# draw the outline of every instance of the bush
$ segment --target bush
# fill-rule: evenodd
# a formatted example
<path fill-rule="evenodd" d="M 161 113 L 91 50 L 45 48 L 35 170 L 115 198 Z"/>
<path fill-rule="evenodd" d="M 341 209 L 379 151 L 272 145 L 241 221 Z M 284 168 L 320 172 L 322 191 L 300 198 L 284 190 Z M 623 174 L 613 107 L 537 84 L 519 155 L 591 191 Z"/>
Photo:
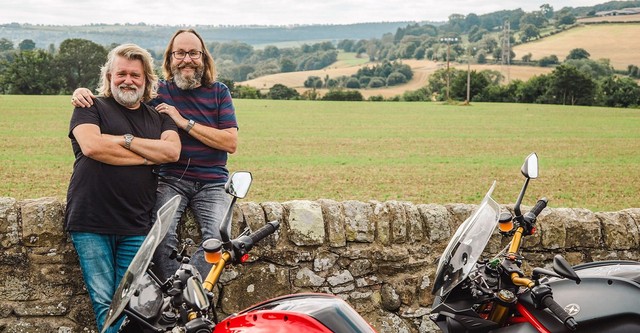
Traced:
<path fill-rule="evenodd" d="M 355 90 L 331 90 L 321 98 L 322 100 L 333 101 L 363 101 L 363 96 L 359 91 Z"/>
<path fill-rule="evenodd" d="M 299 93 L 295 89 L 287 87 L 281 84 L 276 84 L 270 88 L 267 97 L 271 99 L 278 100 L 285 100 L 296 99 L 299 97 Z"/>
<path fill-rule="evenodd" d="M 245 99 L 260 99 L 263 97 L 262 96 L 259 90 L 253 87 L 247 86 L 243 86 L 239 85 L 237 86 L 236 86 L 233 92 L 233 96 L 234 98 Z"/>
<path fill-rule="evenodd" d="M 353 77 L 350 77 L 345 84 L 346 89 L 347 88 L 354 89 L 358 89 L 361 87 L 360 83 L 357 78 Z"/>
<path fill-rule="evenodd" d="M 405 75 L 399 72 L 393 72 L 388 76 L 387 80 L 387 84 L 388 86 L 392 86 L 402 84 L 407 82 L 407 79 Z"/>
<path fill-rule="evenodd" d="M 430 99 L 428 91 L 426 88 L 422 88 L 414 91 L 406 91 L 402 96 L 402 100 L 409 102 L 428 101 L 430 101 Z"/>
<path fill-rule="evenodd" d="M 383 78 L 377 77 L 375 77 L 371 79 L 368 85 L 368 88 L 378 88 L 383 87 L 385 86 L 385 82 Z"/>

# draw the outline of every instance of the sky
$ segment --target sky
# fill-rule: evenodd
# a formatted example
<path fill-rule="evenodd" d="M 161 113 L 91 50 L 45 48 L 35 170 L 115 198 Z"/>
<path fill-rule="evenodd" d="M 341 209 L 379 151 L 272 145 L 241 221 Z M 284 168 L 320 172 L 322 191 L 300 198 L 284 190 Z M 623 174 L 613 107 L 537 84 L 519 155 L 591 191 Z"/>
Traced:
<path fill-rule="evenodd" d="M 202 25 L 271 25 L 346 24 L 371 22 L 432 21 L 446 21 L 449 15 L 474 13 L 480 15 L 501 10 L 511 10 L 520 8 L 527 12 L 538 10 L 541 4 L 549 4 L 556 10 L 566 7 L 591 6 L 607 2 L 607 0 L 561 0 L 551 1 L 511 0 L 503 2 L 492 0 L 340 0 L 202 0 L 195 1 L 181 0 L 153 0 L 149 1 L 133 0 L 0 0 L 0 24 L 15 22 L 19 23 L 65 25 L 146 23 L 156 25 L 185 25 L 189 26 Z"/>

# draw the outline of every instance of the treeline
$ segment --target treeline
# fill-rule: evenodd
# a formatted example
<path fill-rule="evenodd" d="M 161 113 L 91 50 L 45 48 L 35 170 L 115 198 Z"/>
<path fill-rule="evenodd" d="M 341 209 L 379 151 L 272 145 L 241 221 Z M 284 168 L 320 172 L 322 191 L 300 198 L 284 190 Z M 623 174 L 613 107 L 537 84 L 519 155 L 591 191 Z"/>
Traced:
<path fill-rule="evenodd" d="M 637 66 L 630 66 L 626 76 L 617 74 L 607 59 L 591 60 L 583 49 L 575 49 L 570 52 L 565 61 L 555 67 L 551 73 L 536 76 L 526 81 L 514 80 L 505 84 L 503 75 L 499 72 L 490 70 L 476 71 L 468 71 L 456 69 L 440 69 L 430 76 L 426 86 L 415 91 L 407 91 L 402 94 L 386 99 L 379 95 L 368 98 L 369 101 L 405 101 L 409 102 L 446 101 L 447 91 L 451 102 L 501 102 L 620 107 L 640 107 L 640 85 L 630 76 L 632 71 L 638 72 Z M 293 99 L 364 101 L 363 97 L 359 90 L 345 89 L 345 87 L 329 84 L 331 79 L 323 81 L 317 77 L 311 77 L 306 81 L 310 82 L 308 89 L 301 94 L 294 89 L 275 84 L 265 95 L 255 88 L 228 83 L 235 97 L 244 98 Z M 318 88 L 329 88 L 328 92 L 322 96 L 317 92 Z M 371 72 L 373 68 L 368 68 L 362 72 Z"/>
<path fill-rule="evenodd" d="M 78 87 L 97 87 L 100 73 L 100 68 L 106 60 L 108 51 L 105 47 L 90 41 L 81 39 L 70 39 L 63 41 L 58 49 L 36 49 L 33 41 L 23 40 L 15 51 L 12 43 L 5 39 L 0 39 L 0 94 L 22 94 L 39 95 L 70 94 Z"/>
<path fill-rule="evenodd" d="M 324 81 L 319 76 L 309 76 L 304 83 L 304 87 L 309 88 L 327 88 L 331 89 L 338 88 L 348 88 L 352 89 L 369 88 L 379 88 L 387 86 L 393 86 L 406 83 L 413 78 L 413 72 L 410 66 L 397 62 L 384 61 L 381 63 L 372 67 L 366 66 L 358 70 L 354 75 L 348 76 L 342 76 L 334 78 L 326 77 Z"/>
<path fill-rule="evenodd" d="M 291 91 L 277 87 L 271 96 L 317 99 L 318 95 L 313 89 L 328 88 L 337 96 L 348 95 L 349 100 L 358 98 L 348 90 L 390 86 L 407 82 L 413 74 L 408 66 L 401 65 L 403 59 L 427 59 L 437 61 L 468 61 L 478 63 L 503 63 L 548 66 L 560 66 L 563 62 L 555 55 L 534 60 L 530 53 L 519 59 L 507 47 L 541 37 L 542 31 L 546 34 L 555 33 L 573 25 L 579 16 L 593 15 L 598 11 L 640 6 L 640 0 L 632 1 L 614 1 L 593 7 L 563 8 L 557 11 L 548 4 L 541 5 L 539 9 L 528 13 L 521 10 L 505 10 L 484 15 L 468 14 L 451 14 L 446 23 L 439 25 L 416 23 L 397 28 L 396 32 L 383 34 L 380 38 L 364 39 L 342 39 L 334 43 L 328 41 L 286 48 L 269 45 L 260 49 L 244 42 L 214 42 L 206 45 L 215 58 L 220 79 L 230 82 L 240 82 L 266 75 L 287 72 L 321 69 L 335 62 L 339 51 L 352 52 L 359 57 L 365 57 L 380 65 L 364 68 L 354 76 L 334 78 L 310 77 L 304 85 L 310 89 L 306 96 L 296 96 Z M 100 66 L 104 61 L 106 52 L 116 44 L 100 45 L 91 41 L 77 38 L 64 40 L 58 48 L 51 44 L 48 49 L 36 49 L 34 41 L 27 39 L 15 46 L 8 39 L 0 37 L 0 93 L 23 94 L 46 94 L 69 93 L 78 86 L 95 87 Z M 551 93 L 540 92 L 534 102 L 547 102 L 592 105 L 606 103 L 600 98 L 591 99 L 579 98 L 575 95 L 560 97 Z M 509 99 L 499 92 L 506 88 L 513 89 L 514 81 L 505 85 L 491 74 L 488 79 L 496 84 L 487 86 L 493 88 L 473 95 L 473 100 Z M 445 95 L 438 86 L 431 85 L 416 92 L 408 92 L 403 96 L 393 99 L 416 100 L 441 99 Z M 579 72 L 585 75 L 593 82 L 591 91 L 602 85 L 602 77 L 584 71 L 595 66 L 579 66 Z M 260 97 L 260 92 L 243 86 L 236 94 L 240 97 Z M 637 78 L 639 74 L 637 65 L 629 64 L 628 71 L 620 71 L 614 74 Z M 588 51 L 581 54 L 567 56 L 568 60 L 588 60 Z M 161 60 L 162 54 L 150 50 L 155 59 Z M 638 103 L 619 102 L 620 105 L 634 105 Z M 450 95 L 458 98 L 452 86 Z M 451 71 L 450 76 L 455 77 L 457 71 Z M 611 75 L 612 81 L 622 80 Z M 613 71 L 607 63 L 608 71 Z M 505 31 L 507 23 L 510 29 Z M 432 79 L 437 79 L 439 72 Z M 422 97 L 423 92 L 429 97 Z"/>

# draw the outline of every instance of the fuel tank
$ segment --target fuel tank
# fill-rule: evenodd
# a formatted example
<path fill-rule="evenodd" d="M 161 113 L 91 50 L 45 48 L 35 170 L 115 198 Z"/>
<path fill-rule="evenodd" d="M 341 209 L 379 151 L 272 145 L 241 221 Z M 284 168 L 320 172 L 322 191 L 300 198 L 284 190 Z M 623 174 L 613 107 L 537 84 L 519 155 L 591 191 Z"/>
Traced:
<path fill-rule="evenodd" d="M 215 326 L 214 333 L 252 333 L 291 332 L 324 333 L 338 332 L 343 333 L 375 333 L 371 326 L 352 308 L 342 299 L 329 294 L 305 293 L 282 296 L 260 303 L 227 318 Z"/>
<path fill-rule="evenodd" d="M 578 331 L 587 333 L 604 332 L 614 333 L 635 332 L 640 332 L 640 263 L 627 261 L 606 261 L 586 264 L 573 267 L 581 280 L 579 284 L 569 279 L 551 278 L 540 283 L 551 285 L 554 300 L 578 321 Z M 532 301 L 530 293 L 526 292 L 519 296 L 519 302 L 537 318 L 550 332 L 558 333 L 571 332 L 547 310 L 536 310 Z"/>

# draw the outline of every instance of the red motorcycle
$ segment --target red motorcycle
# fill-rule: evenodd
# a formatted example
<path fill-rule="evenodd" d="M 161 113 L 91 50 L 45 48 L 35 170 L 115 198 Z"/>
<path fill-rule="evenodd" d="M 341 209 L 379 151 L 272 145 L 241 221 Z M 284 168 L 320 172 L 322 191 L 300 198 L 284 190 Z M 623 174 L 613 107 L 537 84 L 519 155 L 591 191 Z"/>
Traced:
<path fill-rule="evenodd" d="M 253 178 L 249 172 L 237 172 L 232 174 L 225 186 L 232 199 L 220 228 L 221 240 L 209 239 L 204 242 L 205 258 L 213 266 L 204 280 L 197 269 L 189 263 L 189 257 L 182 251 L 177 257 L 181 264 L 178 270 L 166 281 L 161 281 L 149 268 L 153 253 L 167 231 L 170 219 L 175 213 L 180 200 L 177 195 L 159 209 L 156 222 L 130 265 L 119 286 L 112 301 L 102 333 L 119 320 L 122 315 L 127 315 L 118 332 L 253 333 L 295 332 L 316 333 L 376 333 L 373 329 L 356 311 L 340 298 L 328 294 L 308 293 L 281 296 L 255 305 L 219 322 L 213 301 L 214 295 L 213 291 L 226 265 L 241 264 L 248 259 L 248 253 L 256 243 L 275 232 L 279 227 L 279 221 L 269 222 L 253 233 L 246 229 L 237 239 L 230 239 L 229 233 L 233 209 L 238 198 L 245 198 Z"/>

